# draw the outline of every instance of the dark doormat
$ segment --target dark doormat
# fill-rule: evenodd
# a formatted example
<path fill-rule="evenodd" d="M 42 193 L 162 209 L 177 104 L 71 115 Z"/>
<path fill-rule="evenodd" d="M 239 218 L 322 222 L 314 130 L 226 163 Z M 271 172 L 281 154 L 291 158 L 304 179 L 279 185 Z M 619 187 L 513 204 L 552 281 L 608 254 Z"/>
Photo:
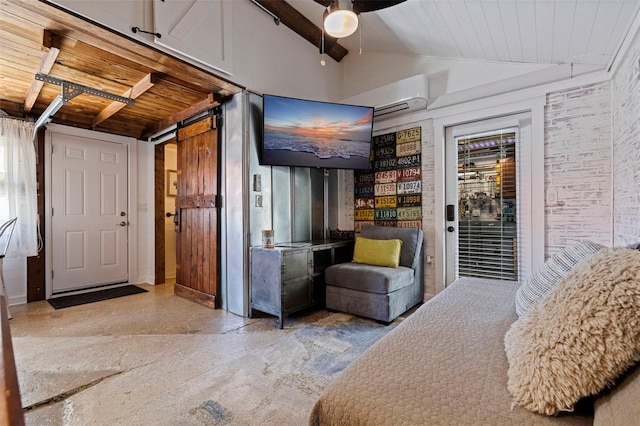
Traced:
<path fill-rule="evenodd" d="M 49 299 L 48 301 L 51 306 L 56 309 L 60 309 L 100 301 L 116 298 L 129 295 L 147 292 L 148 291 L 134 285 L 127 285 L 125 286 L 119 287 L 80 294 Z"/>

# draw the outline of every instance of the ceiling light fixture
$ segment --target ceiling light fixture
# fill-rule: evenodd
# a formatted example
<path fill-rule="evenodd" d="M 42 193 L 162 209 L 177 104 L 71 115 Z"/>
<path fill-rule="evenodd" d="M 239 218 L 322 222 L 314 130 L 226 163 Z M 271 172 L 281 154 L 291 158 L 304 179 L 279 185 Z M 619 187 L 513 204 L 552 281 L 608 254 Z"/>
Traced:
<path fill-rule="evenodd" d="M 354 10 L 351 0 L 335 0 L 326 10 L 324 16 L 324 28 L 326 33 L 331 36 L 337 38 L 342 38 L 352 35 L 356 30 L 358 26 L 358 16 Z"/>

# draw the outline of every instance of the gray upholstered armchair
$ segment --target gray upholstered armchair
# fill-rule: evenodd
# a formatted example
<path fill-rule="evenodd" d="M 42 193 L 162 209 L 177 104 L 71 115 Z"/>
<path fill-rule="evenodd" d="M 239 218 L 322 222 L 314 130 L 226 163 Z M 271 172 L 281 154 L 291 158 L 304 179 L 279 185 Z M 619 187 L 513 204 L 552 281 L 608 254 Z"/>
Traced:
<path fill-rule="evenodd" d="M 349 313 L 374 319 L 382 322 L 388 323 L 423 300 L 424 290 L 423 268 L 424 262 L 424 241 L 422 229 L 414 228 L 401 228 L 378 226 L 366 226 L 361 229 L 360 237 L 379 240 L 398 239 L 402 240 L 399 267 L 395 268 L 350 262 L 331 266 L 325 270 L 326 294 L 326 305 L 327 309 Z"/>

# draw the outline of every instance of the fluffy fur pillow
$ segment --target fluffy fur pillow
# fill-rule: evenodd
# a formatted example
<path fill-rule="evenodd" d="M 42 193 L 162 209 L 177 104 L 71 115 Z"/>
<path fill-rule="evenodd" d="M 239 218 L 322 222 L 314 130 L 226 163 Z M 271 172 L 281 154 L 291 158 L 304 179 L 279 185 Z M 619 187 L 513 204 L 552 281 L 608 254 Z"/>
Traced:
<path fill-rule="evenodd" d="M 570 411 L 579 399 L 599 392 L 630 366 L 640 359 L 640 251 L 623 248 L 619 249 L 604 249 L 577 264 L 546 296 L 513 324 L 505 335 L 505 350 L 509 362 L 508 377 L 508 389 L 517 404 L 526 409 L 542 414 L 553 415 L 561 411 Z"/>

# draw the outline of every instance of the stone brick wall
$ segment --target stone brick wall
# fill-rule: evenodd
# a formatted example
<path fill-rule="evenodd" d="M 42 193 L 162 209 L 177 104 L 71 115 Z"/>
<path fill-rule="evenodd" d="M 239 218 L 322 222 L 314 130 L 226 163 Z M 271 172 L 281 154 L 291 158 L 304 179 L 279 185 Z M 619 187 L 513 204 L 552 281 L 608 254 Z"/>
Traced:
<path fill-rule="evenodd" d="M 561 249 L 579 240 L 586 239 L 606 245 L 612 245 L 612 195 L 611 120 L 611 86 L 609 81 L 548 94 L 545 110 L 545 220 L 546 224 L 545 247 L 545 257 L 549 257 Z"/>
<path fill-rule="evenodd" d="M 426 248 L 424 257 L 429 256 L 434 260 L 435 252 L 435 176 L 434 174 L 435 158 L 434 129 L 432 120 L 427 120 L 421 123 L 422 129 L 422 205 L 423 217 L 422 222 Z M 425 265 L 425 301 L 436 294 L 435 283 L 435 265 L 433 261 Z"/>
<path fill-rule="evenodd" d="M 613 236 L 615 245 L 624 245 L 640 242 L 640 31 L 639 31 L 612 79 L 613 150 L 613 188 L 614 202 L 613 219 L 614 223 Z"/>

